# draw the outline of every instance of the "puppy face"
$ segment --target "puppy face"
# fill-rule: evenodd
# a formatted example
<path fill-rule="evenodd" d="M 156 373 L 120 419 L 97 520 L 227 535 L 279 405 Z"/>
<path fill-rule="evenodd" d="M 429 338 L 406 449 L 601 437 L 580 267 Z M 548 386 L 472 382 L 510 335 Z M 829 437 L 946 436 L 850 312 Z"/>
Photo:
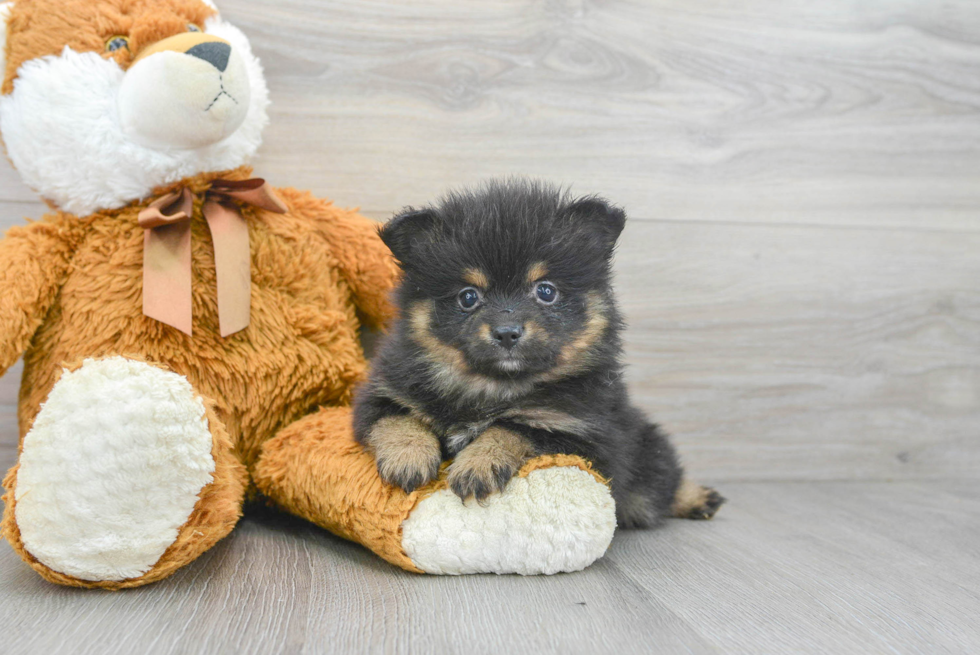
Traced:
<path fill-rule="evenodd" d="M 485 378 L 511 380 L 568 375 L 588 361 L 591 352 L 601 346 L 616 321 L 608 280 L 612 250 L 626 218 L 622 211 L 592 197 L 573 201 L 554 188 L 522 182 L 493 183 L 476 192 L 451 194 L 439 206 L 397 215 L 380 233 L 406 271 L 400 298 L 410 336 L 432 360 L 460 373 L 474 373 Z"/>

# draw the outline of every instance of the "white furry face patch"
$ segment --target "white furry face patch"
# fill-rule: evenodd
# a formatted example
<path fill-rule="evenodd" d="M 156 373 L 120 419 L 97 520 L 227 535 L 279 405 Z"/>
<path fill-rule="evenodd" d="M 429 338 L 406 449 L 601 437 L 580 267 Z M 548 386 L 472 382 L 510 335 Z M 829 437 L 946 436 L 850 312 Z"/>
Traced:
<path fill-rule="evenodd" d="M 123 70 L 117 63 L 92 52 L 78 53 L 66 47 L 61 54 L 29 60 L 20 67 L 11 93 L 0 98 L 0 127 L 9 157 L 27 184 L 62 210 L 82 216 L 104 209 L 114 209 L 148 196 L 153 189 L 199 173 L 231 169 L 248 162 L 258 148 L 267 118 L 268 94 L 261 67 L 244 34 L 215 15 L 206 22 L 204 32 L 227 44 L 227 51 L 218 45 L 201 48 L 198 56 L 170 51 L 158 52 Z"/>
<path fill-rule="evenodd" d="M 117 581 L 138 577 L 150 569 L 176 539 L 192 512 L 202 489 L 211 482 L 215 466 L 211 453 L 213 443 L 203 403 L 183 376 L 119 356 L 100 360 L 86 360 L 78 370 L 65 373 L 53 388 L 24 441 L 15 493 L 15 518 L 26 550 L 50 569 L 84 580 Z"/>
<path fill-rule="evenodd" d="M 248 74 L 242 56 L 225 40 L 204 41 L 187 48 L 185 36 L 195 39 L 208 38 L 197 34 L 187 34 L 166 39 L 157 45 L 165 47 L 172 42 L 174 49 L 163 50 L 137 61 L 126 71 L 117 97 L 120 121 L 125 135 L 135 142 L 155 150 L 192 149 L 207 147 L 233 135 L 246 118 L 250 97 Z"/>

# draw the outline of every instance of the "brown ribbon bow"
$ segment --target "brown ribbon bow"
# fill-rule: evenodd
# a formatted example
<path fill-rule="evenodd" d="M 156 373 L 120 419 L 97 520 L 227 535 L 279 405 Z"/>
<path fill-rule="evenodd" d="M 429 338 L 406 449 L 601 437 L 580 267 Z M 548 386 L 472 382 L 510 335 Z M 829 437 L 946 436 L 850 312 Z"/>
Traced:
<path fill-rule="evenodd" d="M 251 266 L 248 227 L 239 210 L 241 204 L 250 205 L 278 213 L 285 213 L 288 209 L 262 178 L 254 178 L 238 181 L 214 179 L 208 188 L 199 194 L 203 197 L 202 212 L 211 232 L 214 249 L 220 334 L 223 338 L 247 327 L 250 319 Z M 143 299 L 143 313 L 149 317 L 175 327 L 188 335 L 192 335 L 192 305 L 191 220 L 195 193 L 185 187 L 156 199 L 138 214 L 139 225 L 144 228 Z"/>

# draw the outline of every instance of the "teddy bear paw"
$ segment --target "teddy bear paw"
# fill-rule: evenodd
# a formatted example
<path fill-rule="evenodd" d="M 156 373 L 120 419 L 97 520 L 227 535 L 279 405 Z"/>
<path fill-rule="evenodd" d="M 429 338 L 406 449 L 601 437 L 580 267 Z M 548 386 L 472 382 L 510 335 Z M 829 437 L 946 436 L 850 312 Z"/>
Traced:
<path fill-rule="evenodd" d="M 603 555 L 610 544 L 616 526 L 615 507 L 608 485 L 599 481 L 590 473 L 576 466 L 551 466 L 513 477 L 500 493 L 489 494 L 481 503 L 474 500 L 463 504 L 451 488 L 444 488 L 422 499 L 402 525 L 402 546 L 414 565 L 426 573 L 447 574 L 491 573 L 548 574 L 581 570 Z"/>
<path fill-rule="evenodd" d="M 48 569 L 84 581 L 117 581 L 138 577 L 150 570 L 177 538 L 179 530 L 191 514 L 202 489 L 211 482 L 215 466 L 212 456 L 212 439 L 203 402 L 185 377 L 142 362 L 121 357 L 86 360 L 78 369 L 65 371 L 53 388 L 25 438 L 16 478 L 14 516 L 24 548 Z"/>

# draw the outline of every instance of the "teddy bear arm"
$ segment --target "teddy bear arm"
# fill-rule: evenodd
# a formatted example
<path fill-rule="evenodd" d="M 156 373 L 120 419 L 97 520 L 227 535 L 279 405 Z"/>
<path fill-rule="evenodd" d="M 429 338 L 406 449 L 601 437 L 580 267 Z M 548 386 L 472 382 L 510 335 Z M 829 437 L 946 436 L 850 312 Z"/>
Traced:
<path fill-rule="evenodd" d="M 354 294 L 354 301 L 368 325 L 373 328 L 383 328 L 394 313 L 394 309 L 390 301 L 390 295 L 399 277 L 399 272 L 389 249 L 379 238 L 377 223 L 354 213 L 345 225 L 347 229 L 335 235 L 334 251 L 339 260 Z"/>
<path fill-rule="evenodd" d="M 492 494 L 483 504 L 472 500 L 464 504 L 450 488 L 445 465 L 437 479 L 410 493 L 382 481 L 374 458 L 354 438 L 350 407 L 326 407 L 283 428 L 276 436 L 264 443 L 251 477 L 260 491 L 280 507 L 368 548 L 386 560 L 408 571 L 442 574 L 485 573 L 547 574 L 580 570 L 602 556 L 611 541 L 616 524 L 615 507 L 608 484 L 583 459 L 568 455 L 544 455 L 527 460 L 502 493 Z"/>
<path fill-rule="evenodd" d="M 26 349 L 55 299 L 67 273 L 73 250 L 68 238 L 68 231 L 52 223 L 44 221 L 11 228 L 0 242 L 0 298 L 0 374 L 6 371 Z"/>
<path fill-rule="evenodd" d="M 359 214 L 355 211 L 338 208 L 325 201 L 315 199 L 316 204 L 308 209 L 353 294 L 353 300 L 365 323 L 372 328 L 382 328 L 394 314 L 394 308 L 390 301 L 390 294 L 399 277 L 399 270 L 390 251 L 380 238 L 377 223 Z"/>

